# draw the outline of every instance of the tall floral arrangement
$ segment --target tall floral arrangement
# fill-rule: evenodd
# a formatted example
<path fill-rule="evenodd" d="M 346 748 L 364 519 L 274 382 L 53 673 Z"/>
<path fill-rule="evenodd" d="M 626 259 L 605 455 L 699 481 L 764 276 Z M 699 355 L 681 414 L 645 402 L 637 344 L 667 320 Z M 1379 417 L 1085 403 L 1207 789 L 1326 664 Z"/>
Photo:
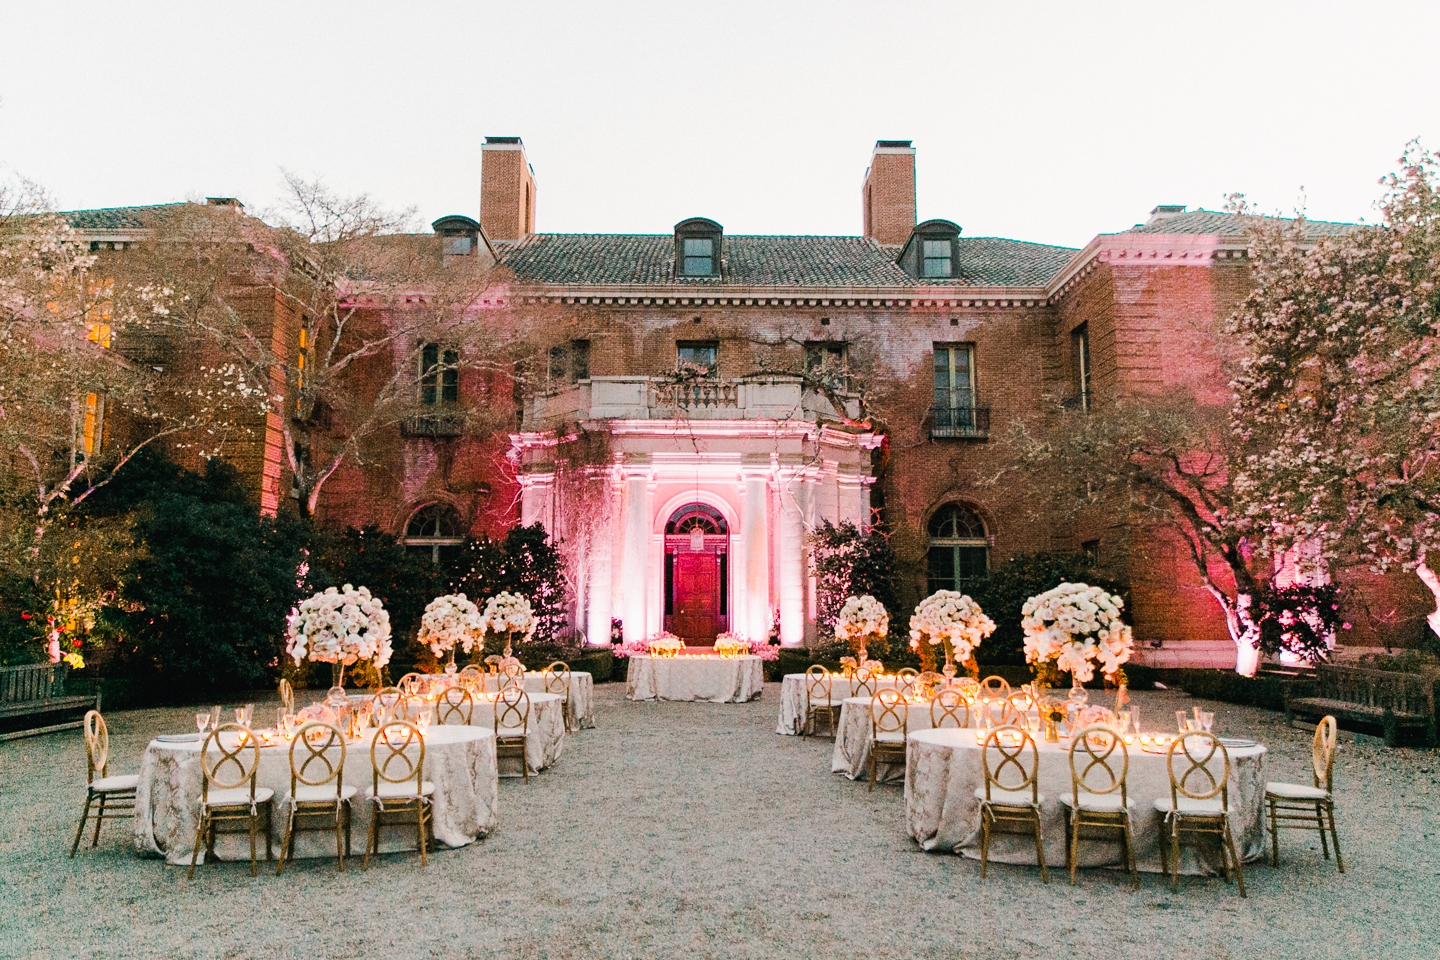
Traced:
<path fill-rule="evenodd" d="M 1028 600 L 1022 609 L 1022 624 L 1027 662 L 1035 665 L 1037 678 L 1050 669 L 1069 671 L 1077 687 L 1093 678 L 1095 665 L 1100 665 L 1106 676 L 1113 676 L 1131 656 L 1133 644 L 1132 629 L 1122 621 L 1123 599 L 1104 590 L 1082 583 L 1063 583 Z"/>
<path fill-rule="evenodd" d="M 834 634 L 837 640 L 845 641 L 860 660 L 866 660 L 868 647 L 873 645 L 885 652 L 885 639 L 888 635 L 889 615 L 885 607 L 872 595 L 849 597 L 838 611 L 834 626 Z"/>
<path fill-rule="evenodd" d="M 933 657 L 933 646 L 942 646 L 946 659 L 944 671 L 947 676 L 955 675 L 957 662 L 964 664 L 973 672 L 979 673 L 973 657 L 974 648 L 995 631 L 995 624 L 972 598 L 957 591 L 940 590 L 920 602 L 910 620 L 910 646 L 922 654 L 923 661 L 928 653 Z"/>
<path fill-rule="evenodd" d="M 517 633 L 525 641 L 534 633 L 535 625 L 530 603 L 525 596 L 508 592 L 500 592 L 488 600 L 483 615 L 483 621 L 486 632 L 505 635 L 503 656 L 508 659 L 511 655 L 513 642 Z"/>
<path fill-rule="evenodd" d="M 336 669 L 335 686 L 343 685 L 344 667 L 365 659 L 377 669 L 383 668 L 392 656 L 390 618 L 381 601 L 364 586 L 358 588 L 346 583 L 341 590 L 331 587 L 308 598 L 292 610 L 287 620 L 287 652 L 298 664 L 305 660 L 331 663 Z"/>
<path fill-rule="evenodd" d="M 468 654 L 482 647 L 486 630 L 485 621 L 476 605 L 468 599 L 464 593 L 437 596 L 427 605 L 422 615 L 418 638 L 421 643 L 427 644 L 437 658 L 448 652 L 449 667 L 453 667 L 457 645 Z"/>

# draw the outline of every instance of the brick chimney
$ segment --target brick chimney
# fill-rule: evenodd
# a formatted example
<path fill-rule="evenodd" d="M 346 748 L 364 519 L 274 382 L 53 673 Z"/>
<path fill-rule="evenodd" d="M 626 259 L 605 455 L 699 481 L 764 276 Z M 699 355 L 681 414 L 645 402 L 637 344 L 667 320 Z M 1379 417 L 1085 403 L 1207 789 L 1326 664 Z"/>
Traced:
<path fill-rule="evenodd" d="M 521 137 L 487 136 L 482 149 L 482 179 L 480 213 L 480 225 L 488 238 L 499 241 L 520 239 L 534 232 L 536 189 L 533 171 L 528 162 Z"/>
<path fill-rule="evenodd" d="M 864 235 L 884 245 L 899 245 L 905 243 L 916 223 L 915 151 L 909 140 L 881 140 L 876 142 L 870 166 L 866 171 L 862 192 L 864 219 Z"/>

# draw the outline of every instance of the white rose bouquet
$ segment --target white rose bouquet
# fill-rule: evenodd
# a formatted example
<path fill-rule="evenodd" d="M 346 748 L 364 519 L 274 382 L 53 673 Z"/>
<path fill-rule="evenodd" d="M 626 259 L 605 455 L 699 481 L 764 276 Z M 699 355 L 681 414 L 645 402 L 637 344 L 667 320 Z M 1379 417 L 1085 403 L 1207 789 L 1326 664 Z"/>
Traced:
<path fill-rule="evenodd" d="M 649 638 L 647 642 L 647 649 L 650 655 L 656 657 L 673 657 L 684 650 L 685 644 L 680 638 L 668 632 L 662 631 Z"/>
<path fill-rule="evenodd" d="M 1096 663 L 1107 676 L 1114 675 L 1133 654 L 1132 629 L 1121 621 L 1123 600 L 1098 587 L 1082 584 L 1063 583 L 1055 588 L 1027 600 L 1022 609 L 1022 623 L 1026 661 L 1036 665 L 1038 675 L 1047 664 L 1070 673 L 1077 685 L 1092 680 Z"/>
<path fill-rule="evenodd" d="M 482 647 L 486 629 L 484 619 L 476 605 L 461 593 L 436 597 L 426 607 L 423 613 L 418 636 L 420 642 L 428 645 L 437 658 L 448 651 L 450 668 L 454 666 L 456 646 L 462 648 L 466 654 Z"/>
<path fill-rule="evenodd" d="M 868 645 L 882 646 L 888 634 L 889 614 L 883 605 L 871 595 L 848 597 L 838 614 L 834 628 L 834 634 L 837 640 L 847 641 L 860 660 L 865 661 Z"/>
<path fill-rule="evenodd" d="M 504 657 L 509 658 L 515 634 L 522 634 L 525 640 L 529 639 L 535 628 L 531 606 L 526 596 L 501 591 L 487 601 L 482 618 L 486 632 L 505 635 Z"/>
<path fill-rule="evenodd" d="M 922 662 L 934 653 L 926 647 L 943 646 L 946 658 L 946 675 L 954 676 L 956 661 L 963 664 L 972 661 L 974 648 L 995 631 L 995 624 L 972 598 L 956 591 L 940 590 L 928 597 L 919 604 L 910 620 L 910 646 L 922 653 Z"/>
<path fill-rule="evenodd" d="M 729 632 L 719 634 L 713 645 L 714 652 L 719 656 L 733 658 L 739 658 L 751 654 L 751 646 L 749 642 Z"/>
<path fill-rule="evenodd" d="M 366 587 L 355 588 L 346 583 L 342 589 L 329 588 L 308 598 L 292 610 L 287 620 L 287 652 L 298 664 L 307 659 L 313 662 L 326 662 L 336 665 L 335 686 L 343 686 L 344 666 L 368 659 L 378 670 L 390 661 L 392 653 L 389 615 L 378 598 L 373 597 Z"/>

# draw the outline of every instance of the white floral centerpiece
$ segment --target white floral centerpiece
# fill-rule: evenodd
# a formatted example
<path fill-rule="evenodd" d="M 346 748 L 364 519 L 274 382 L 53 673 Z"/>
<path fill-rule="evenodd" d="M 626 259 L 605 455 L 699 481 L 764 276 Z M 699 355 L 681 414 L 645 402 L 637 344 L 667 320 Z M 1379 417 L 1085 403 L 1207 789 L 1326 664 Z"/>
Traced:
<path fill-rule="evenodd" d="M 1122 621 L 1123 599 L 1100 588 L 1080 583 L 1063 583 L 1055 588 L 1027 600 L 1022 609 L 1022 623 L 1026 661 L 1035 665 L 1037 678 L 1049 670 L 1070 671 L 1075 689 L 1093 678 L 1095 664 L 1108 676 L 1113 676 L 1132 655 L 1133 639 L 1131 628 Z"/>
<path fill-rule="evenodd" d="M 367 588 L 345 584 L 341 590 L 331 587 L 308 598 L 292 610 L 287 620 L 287 652 L 297 664 L 305 660 L 332 664 L 335 671 L 334 688 L 343 688 L 344 666 L 368 659 L 377 670 L 388 664 L 392 654 L 390 618 L 381 601 L 373 596 Z"/>
<path fill-rule="evenodd" d="M 943 672 L 948 677 L 956 676 L 956 663 L 971 664 L 974 648 L 995 631 L 995 624 L 972 598 L 956 591 L 941 589 L 920 602 L 910 620 L 910 647 L 922 652 L 923 661 L 928 647 L 943 646 L 946 662 Z"/>
<path fill-rule="evenodd" d="M 503 634 L 505 638 L 503 653 L 504 658 L 510 658 L 515 635 L 520 633 L 527 641 L 533 633 L 535 628 L 532 610 L 528 599 L 522 595 L 502 591 L 487 601 L 482 618 L 486 633 Z"/>
<path fill-rule="evenodd" d="M 650 656 L 667 658 L 674 657 L 685 649 L 685 644 L 676 635 L 663 631 L 654 635 L 647 640 L 647 649 Z"/>
<path fill-rule="evenodd" d="M 721 657 L 732 658 L 740 658 L 751 654 L 751 643 L 730 632 L 725 632 L 716 637 L 713 646 L 714 652 Z"/>
<path fill-rule="evenodd" d="M 423 613 L 418 635 L 419 641 L 428 645 L 437 658 L 448 652 L 447 673 L 455 671 L 455 658 L 457 645 L 467 654 L 482 648 L 486 629 L 485 622 L 477 606 L 467 598 L 464 593 L 436 597 L 426 607 Z"/>
<path fill-rule="evenodd" d="M 849 597 L 839 611 L 834 627 L 834 634 L 837 640 L 847 641 L 856 655 L 857 660 L 862 663 L 867 660 L 867 645 L 883 640 L 888 634 L 889 614 L 885 607 L 871 595 Z"/>

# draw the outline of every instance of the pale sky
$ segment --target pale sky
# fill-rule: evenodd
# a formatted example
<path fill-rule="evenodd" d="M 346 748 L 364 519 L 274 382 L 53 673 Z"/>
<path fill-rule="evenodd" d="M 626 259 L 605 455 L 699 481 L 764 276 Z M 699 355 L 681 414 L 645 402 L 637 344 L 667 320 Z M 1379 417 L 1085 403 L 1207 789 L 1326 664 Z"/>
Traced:
<path fill-rule="evenodd" d="M 1159 202 L 1218 209 L 1229 192 L 1243 191 L 1264 209 L 1338 220 L 1374 219 L 1378 184 L 1412 137 L 1440 150 L 1440 3 L 906 3 L 814 2 L 709 3 L 395 2 L 91 3 L 0 0 L 0 176 L 24 175 L 43 184 L 62 208 L 119 206 L 226 194 L 262 211 L 276 201 L 281 166 L 415 213 L 424 224 L 444 214 L 477 215 L 483 136 L 522 135 L 538 181 L 537 230 L 664 233 L 687 216 L 710 216 L 732 233 L 859 234 L 860 185 L 875 139 L 912 139 L 917 150 L 919 218 L 952 218 L 968 236 L 1000 236 L 1075 246 L 1143 220 Z"/>

